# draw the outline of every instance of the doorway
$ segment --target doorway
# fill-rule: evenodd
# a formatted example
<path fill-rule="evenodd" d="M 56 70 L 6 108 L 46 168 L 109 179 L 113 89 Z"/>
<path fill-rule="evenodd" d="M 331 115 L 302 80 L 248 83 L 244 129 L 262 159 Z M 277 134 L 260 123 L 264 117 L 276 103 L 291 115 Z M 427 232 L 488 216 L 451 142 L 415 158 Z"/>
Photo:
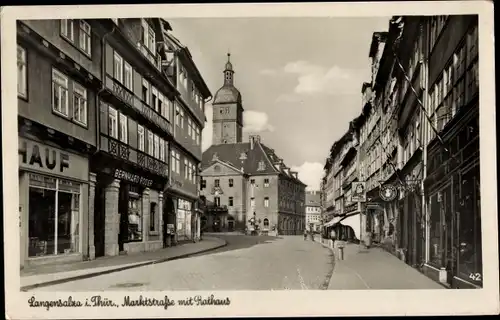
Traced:
<path fill-rule="evenodd" d="M 230 216 L 227 219 L 228 227 L 228 231 L 230 232 L 234 231 L 234 218 Z"/>
<path fill-rule="evenodd" d="M 101 257 L 105 255 L 105 195 L 104 188 L 102 183 L 97 183 L 95 187 L 94 212 L 94 238 L 95 254 L 96 258 Z"/>

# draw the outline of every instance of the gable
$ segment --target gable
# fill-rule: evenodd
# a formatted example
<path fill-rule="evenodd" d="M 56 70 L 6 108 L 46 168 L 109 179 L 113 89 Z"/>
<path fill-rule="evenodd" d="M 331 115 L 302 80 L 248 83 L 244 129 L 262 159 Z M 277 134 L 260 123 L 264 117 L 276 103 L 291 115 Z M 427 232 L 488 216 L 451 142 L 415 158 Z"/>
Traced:
<path fill-rule="evenodd" d="M 242 175 L 242 172 L 237 170 L 237 169 L 221 161 L 215 161 L 209 166 L 201 172 L 202 177 L 203 176 L 219 176 L 238 175 Z"/>

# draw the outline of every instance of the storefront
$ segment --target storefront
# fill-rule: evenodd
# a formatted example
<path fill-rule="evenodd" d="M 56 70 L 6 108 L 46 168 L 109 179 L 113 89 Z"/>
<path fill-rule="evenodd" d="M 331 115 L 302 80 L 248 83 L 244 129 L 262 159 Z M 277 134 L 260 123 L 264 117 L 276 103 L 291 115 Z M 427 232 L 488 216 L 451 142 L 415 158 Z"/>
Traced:
<path fill-rule="evenodd" d="M 177 201 L 177 208 L 176 212 L 177 220 L 177 237 L 178 241 L 188 240 L 192 240 L 191 226 L 192 226 L 192 209 L 193 202 L 185 199 L 179 198 Z"/>
<path fill-rule="evenodd" d="M 20 266 L 51 263 L 58 263 L 81 260 L 88 255 L 88 195 L 89 165 L 87 157 L 37 141 L 19 137 L 19 202 L 21 247 Z"/>
<path fill-rule="evenodd" d="M 482 288 L 482 263 L 481 210 L 479 148 L 479 122 L 478 107 L 476 106 L 463 115 L 455 118 L 456 123 L 452 124 L 445 141 L 449 141 L 451 156 L 434 140 L 429 146 L 428 174 L 424 183 L 429 224 L 426 233 L 427 262 L 424 267 L 424 271 L 429 277 L 455 288 Z"/>
<path fill-rule="evenodd" d="M 94 208 L 93 231 L 95 251 L 95 256 L 113 256 L 122 253 L 131 253 L 156 250 L 163 247 L 163 190 L 166 178 L 159 176 L 133 165 L 114 159 L 103 160 L 105 156 L 101 154 L 102 156 L 93 158 L 92 169 L 96 174 L 96 181 L 95 192 L 92 193 L 94 198 Z"/>

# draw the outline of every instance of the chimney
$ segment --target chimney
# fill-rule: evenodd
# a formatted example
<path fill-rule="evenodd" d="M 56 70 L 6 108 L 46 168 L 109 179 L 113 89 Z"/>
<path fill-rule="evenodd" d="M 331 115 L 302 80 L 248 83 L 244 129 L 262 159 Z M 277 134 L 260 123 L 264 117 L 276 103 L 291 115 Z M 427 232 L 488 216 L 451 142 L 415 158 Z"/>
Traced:
<path fill-rule="evenodd" d="M 254 147 L 254 146 L 256 143 L 260 143 L 260 136 L 258 135 L 251 135 L 250 137 L 249 135 L 250 147 L 252 151 Z"/>

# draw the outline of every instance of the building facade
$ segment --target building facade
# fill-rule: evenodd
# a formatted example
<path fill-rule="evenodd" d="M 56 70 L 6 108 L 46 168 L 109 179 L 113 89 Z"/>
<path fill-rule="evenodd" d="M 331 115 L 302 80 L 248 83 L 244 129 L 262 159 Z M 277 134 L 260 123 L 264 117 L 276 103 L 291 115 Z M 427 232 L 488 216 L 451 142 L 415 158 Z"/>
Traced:
<path fill-rule="evenodd" d="M 191 205 L 183 203 L 184 211 L 194 212 L 197 195 L 197 166 L 201 160 L 201 133 L 204 123 L 203 103 L 194 104 L 184 96 L 170 70 L 179 65 L 186 48 L 170 50 L 166 39 L 170 26 L 162 19 L 131 19 L 34 20 L 18 22 L 18 67 L 21 243 L 21 263 L 44 263 L 71 260 L 94 259 L 101 256 L 113 256 L 122 253 L 154 250 L 166 246 L 167 233 L 176 234 L 175 221 L 180 211 L 178 201 L 171 196 L 172 190 L 189 195 Z M 188 95 L 197 101 L 205 99 L 211 95 L 196 69 L 192 78 L 195 85 Z M 179 184 L 172 176 L 168 159 L 183 152 L 182 156 L 175 157 L 187 165 L 179 171 L 177 162 L 175 167 L 184 177 Z M 175 109 L 179 102 L 184 103 L 185 117 L 180 129 L 174 127 Z M 29 205 L 35 203 L 43 203 L 42 209 Z M 171 219 L 174 227 L 166 230 Z M 184 131 L 188 132 L 191 140 L 185 138 Z"/>
<path fill-rule="evenodd" d="M 97 98 L 101 85 L 101 58 L 100 33 L 94 22 L 86 20 L 74 20 L 65 23 L 58 20 L 26 20 L 17 22 L 18 107 L 19 149 L 19 202 L 21 251 L 20 258 L 21 268 L 32 265 L 83 260 L 92 256 L 92 236 L 88 231 L 92 222 L 89 198 L 92 189 L 93 177 L 90 171 L 90 158 L 96 150 L 97 137 L 96 132 Z"/>
<path fill-rule="evenodd" d="M 405 262 L 439 282 L 454 288 L 482 288 L 482 277 L 480 208 L 478 88 L 478 16 L 396 17 L 390 20 L 388 32 L 374 32 L 370 50 L 372 81 L 364 83 L 362 90 L 362 111 L 354 130 L 359 130 L 358 165 L 358 179 L 366 184 L 366 202 L 360 204 L 361 241 L 368 234 L 372 241 L 378 242 Z M 326 200 L 329 192 L 334 192 L 327 182 L 339 158 L 346 146 L 346 139 L 342 138 L 334 144 L 326 164 L 323 186 Z M 335 202 L 334 212 L 345 212 L 346 187 L 343 192 L 344 201 Z M 324 225 L 331 227 L 342 220 L 334 219 Z"/>
<path fill-rule="evenodd" d="M 213 107 L 213 144 L 203 154 L 201 178 L 201 194 L 207 201 L 207 216 L 204 224 L 208 230 L 219 231 L 252 231 L 267 234 L 299 234 L 303 232 L 305 225 L 305 185 L 298 179 L 297 172 L 293 172 L 273 150 L 262 143 L 259 135 L 250 135 L 248 143 L 242 141 L 243 120 L 243 108 L 241 94 L 234 85 L 234 70 L 229 56 L 223 72 L 224 79 L 223 85 L 214 96 Z"/>
<path fill-rule="evenodd" d="M 320 191 L 306 191 L 305 204 L 306 202 L 305 209 L 306 210 L 305 221 L 306 229 L 313 231 L 319 231 L 321 226 L 321 213 L 322 213 L 320 201 Z"/>

